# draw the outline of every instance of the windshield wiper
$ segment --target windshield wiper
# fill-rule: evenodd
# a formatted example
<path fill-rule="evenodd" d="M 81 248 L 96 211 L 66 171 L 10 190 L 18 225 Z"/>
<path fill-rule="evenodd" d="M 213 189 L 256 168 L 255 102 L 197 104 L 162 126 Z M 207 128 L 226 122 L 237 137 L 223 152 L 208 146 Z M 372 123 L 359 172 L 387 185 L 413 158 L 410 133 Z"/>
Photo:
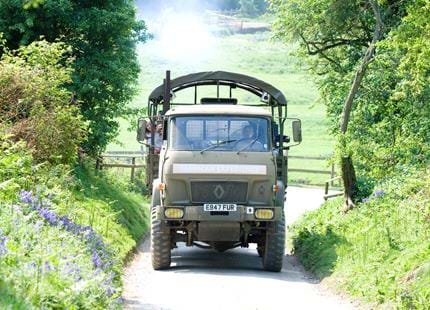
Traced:
<path fill-rule="evenodd" d="M 256 138 L 253 140 L 248 144 L 237 152 L 237 156 L 238 155 L 243 151 L 247 149 L 253 145 L 258 139 L 259 138 Z"/>
<path fill-rule="evenodd" d="M 216 148 L 222 145 L 231 143 L 237 141 L 237 139 L 233 139 L 235 140 L 228 140 L 222 141 L 214 145 L 211 145 L 204 149 L 199 152 L 201 153 L 202 155 L 205 151 Z"/>

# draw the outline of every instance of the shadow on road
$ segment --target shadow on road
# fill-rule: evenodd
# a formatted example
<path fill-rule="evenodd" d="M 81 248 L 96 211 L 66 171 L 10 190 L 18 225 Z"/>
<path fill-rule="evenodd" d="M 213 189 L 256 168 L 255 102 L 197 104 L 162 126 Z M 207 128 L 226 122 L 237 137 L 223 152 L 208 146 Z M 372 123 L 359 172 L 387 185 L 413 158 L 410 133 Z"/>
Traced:
<path fill-rule="evenodd" d="M 226 251 L 221 253 L 214 250 L 207 250 L 194 247 L 187 247 L 180 243 L 178 248 L 172 251 L 172 261 L 171 268 L 160 272 L 165 273 L 187 274 L 185 273 L 227 276 L 274 279 L 274 280 L 294 282 L 307 282 L 318 283 L 318 281 L 308 273 L 305 272 L 295 256 L 291 255 L 285 255 L 283 267 L 282 272 L 269 272 L 264 270 L 262 264 L 262 258 L 258 256 L 256 248 L 251 246 L 250 248 L 239 248 Z M 141 245 L 138 250 L 138 255 L 143 255 L 150 256 L 150 243 L 148 237 Z"/>

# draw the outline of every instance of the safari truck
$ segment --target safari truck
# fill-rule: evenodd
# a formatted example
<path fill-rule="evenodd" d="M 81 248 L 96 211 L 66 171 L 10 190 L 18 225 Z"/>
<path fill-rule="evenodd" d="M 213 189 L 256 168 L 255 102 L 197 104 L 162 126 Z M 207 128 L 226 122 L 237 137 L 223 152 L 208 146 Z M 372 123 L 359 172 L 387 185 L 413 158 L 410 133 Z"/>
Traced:
<path fill-rule="evenodd" d="M 137 137 L 139 142 L 147 146 L 146 168 L 148 185 L 152 190 L 151 213 L 151 251 L 153 268 L 157 270 L 169 268 L 171 261 L 171 251 L 182 241 L 188 246 L 196 246 L 221 252 L 238 247 L 248 247 L 250 243 L 255 243 L 265 270 L 278 272 L 282 269 L 285 241 L 284 199 L 287 183 L 287 156 L 289 148 L 301 142 L 301 122 L 297 119 L 287 119 L 287 100 L 279 90 L 270 84 L 249 76 L 227 72 L 202 72 L 171 79 L 169 70 L 163 83 L 150 94 L 148 106 L 148 116 L 139 120 Z M 255 102 L 240 102 L 232 93 L 239 92 L 255 95 Z M 162 127 L 162 145 L 157 152 L 154 136 L 161 133 L 154 129 Z M 176 100 L 178 93 L 188 90 L 191 100 Z M 211 97 L 198 97 L 201 88 L 207 93 L 210 87 L 215 95 Z M 284 131 L 292 132 L 291 143 Z M 220 93 L 227 94 L 224 99 Z"/>

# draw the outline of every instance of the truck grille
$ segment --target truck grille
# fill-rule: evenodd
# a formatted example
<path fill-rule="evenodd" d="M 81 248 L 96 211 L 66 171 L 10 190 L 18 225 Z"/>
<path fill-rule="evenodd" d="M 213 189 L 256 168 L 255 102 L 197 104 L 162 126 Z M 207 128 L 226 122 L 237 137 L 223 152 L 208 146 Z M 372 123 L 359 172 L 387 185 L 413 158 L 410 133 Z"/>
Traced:
<path fill-rule="evenodd" d="M 191 189 L 192 199 L 193 203 L 246 203 L 248 184 L 245 182 L 213 182 L 191 182 Z"/>

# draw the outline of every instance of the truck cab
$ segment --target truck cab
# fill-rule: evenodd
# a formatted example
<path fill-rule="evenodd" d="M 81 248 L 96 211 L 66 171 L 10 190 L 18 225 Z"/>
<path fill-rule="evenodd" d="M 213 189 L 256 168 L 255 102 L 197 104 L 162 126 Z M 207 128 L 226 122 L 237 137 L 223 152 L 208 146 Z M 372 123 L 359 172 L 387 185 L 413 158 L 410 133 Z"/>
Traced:
<path fill-rule="evenodd" d="M 151 213 L 151 246 L 153 269 L 167 269 L 171 263 L 171 250 L 175 248 L 178 242 L 183 242 L 188 246 L 224 251 L 237 247 L 247 247 L 251 243 L 257 244 L 257 250 L 262 259 L 264 269 L 271 271 L 281 271 L 284 253 L 285 235 L 284 198 L 287 181 L 287 151 L 290 146 L 290 138 L 283 134 L 286 119 L 286 101 L 281 92 L 268 84 L 253 78 L 233 73 L 215 72 L 193 74 L 170 81 L 169 73 L 163 84 L 151 94 L 148 107 L 149 116 L 139 121 L 138 140 L 147 145 L 147 162 L 148 186 L 152 188 Z M 222 86 L 230 87 L 230 98 L 197 98 L 197 87 L 201 85 L 214 85 L 218 90 Z M 143 132 L 148 126 L 152 128 L 163 125 L 162 144 L 159 154 L 155 152 L 155 143 L 146 143 Z M 232 95 L 232 90 L 239 87 L 248 90 L 260 97 L 261 104 L 240 104 Z M 176 104 L 172 102 L 174 93 L 190 87 L 195 88 L 194 102 Z M 293 120 L 293 139 L 296 145 L 301 142 L 300 120 Z"/>

